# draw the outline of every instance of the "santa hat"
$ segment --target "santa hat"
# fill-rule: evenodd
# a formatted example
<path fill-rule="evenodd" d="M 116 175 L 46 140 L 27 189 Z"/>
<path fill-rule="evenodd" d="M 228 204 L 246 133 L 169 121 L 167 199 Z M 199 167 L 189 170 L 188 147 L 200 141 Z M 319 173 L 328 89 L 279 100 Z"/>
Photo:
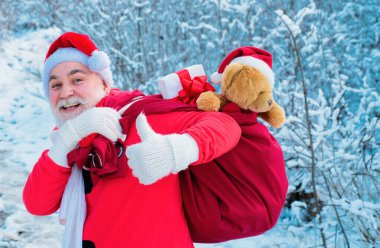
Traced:
<path fill-rule="evenodd" d="M 272 55 L 268 52 L 262 49 L 257 48 L 252 46 L 244 46 L 246 47 L 241 47 L 234 50 L 230 53 L 227 56 L 221 63 L 217 72 L 213 73 L 211 76 L 211 81 L 216 84 L 220 84 L 225 69 L 230 63 L 234 63 L 238 62 L 256 68 L 264 74 L 268 79 L 273 87 L 274 81 L 274 75 L 272 69 Z"/>
<path fill-rule="evenodd" d="M 75 62 L 79 62 L 88 67 L 91 71 L 95 72 L 104 80 L 106 84 L 112 87 L 114 84 L 110 67 L 111 61 L 105 52 L 99 50 L 87 35 L 71 32 L 67 32 L 58 37 L 51 45 L 46 55 L 42 76 L 44 89 L 46 96 L 49 96 L 49 78 L 51 70 L 60 63 L 70 61 Z"/>

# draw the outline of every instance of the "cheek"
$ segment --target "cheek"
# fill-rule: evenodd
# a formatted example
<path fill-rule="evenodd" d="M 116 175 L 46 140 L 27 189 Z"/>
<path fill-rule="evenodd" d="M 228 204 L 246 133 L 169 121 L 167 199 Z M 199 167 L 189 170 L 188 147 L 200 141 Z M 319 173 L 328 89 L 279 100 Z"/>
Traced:
<path fill-rule="evenodd" d="M 84 99 L 88 102 L 91 107 L 96 105 L 106 94 L 103 88 L 96 84 L 85 84 L 87 85 L 82 85 L 79 87 L 77 92 L 78 96 Z"/>
<path fill-rule="evenodd" d="M 77 92 L 79 92 L 83 94 L 92 94 L 92 92 L 94 92 L 99 89 L 99 85 L 97 82 L 97 81 L 90 77 L 85 79 L 84 80 L 81 84 L 75 85 Z"/>
<path fill-rule="evenodd" d="M 77 85 L 75 88 L 75 90 L 78 95 L 83 98 L 86 98 L 92 95 L 93 89 L 90 84 L 85 83 L 83 84 Z"/>
<path fill-rule="evenodd" d="M 54 91 L 50 91 L 49 96 L 49 102 L 51 106 L 56 106 L 56 105 L 58 102 L 59 96 L 58 98 L 58 93 Z"/>

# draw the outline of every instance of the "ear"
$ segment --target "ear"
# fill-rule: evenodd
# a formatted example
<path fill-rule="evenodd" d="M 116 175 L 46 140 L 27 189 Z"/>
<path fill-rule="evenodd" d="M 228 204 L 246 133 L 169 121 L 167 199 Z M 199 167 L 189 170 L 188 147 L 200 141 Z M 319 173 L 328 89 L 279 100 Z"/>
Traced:
<path fill-rule="evenodd" d="M 259 113 L 258 116 L 260 117 L 271 125 L 272 127 L 279 128 L 284 124 L 286 120 L 285 113 L 284 109 L 275 102 L 274 101 L 274 106 L 267 112 Z"/>
<path fill-rule="evenodd" d="M 224 90 L 229 88 L 233 82 L 237 74 L 242 70 L 243 66 L 241 63 L 230 63 L 225 69 L 223 73 L 222 80 L 221 79 L 222 85 L 221 84 L 223 93 L 224 91 Z"/>
<path fill-rule="evenodd" d="M 101 81 L 103 82 L 103 89 L 107 94 L 108 95 L 109 94 L 111 90 L 111 86 L 108 85 L 105 81 L 106 80 Z"/>

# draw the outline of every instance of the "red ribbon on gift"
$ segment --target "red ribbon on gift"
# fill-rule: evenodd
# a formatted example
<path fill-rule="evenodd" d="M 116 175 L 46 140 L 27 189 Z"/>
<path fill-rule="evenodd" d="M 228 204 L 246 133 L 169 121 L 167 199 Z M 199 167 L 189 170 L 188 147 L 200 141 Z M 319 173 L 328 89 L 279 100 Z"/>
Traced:
<path fill-rule="evenodd" d="M 183 69 L 175 73 L 178 75 L 183 89 L 182 90 L 178 92 L 178 96 L 177 99 L 184 103 L 190 104 L 192 105 L 196 105 L 196 101 L 200 94 L 204 92 L 209 91 L 215 92 L 215 88 L 209 83 L 207 81 L 207 76 L 197 76 L 192 79 L 191 78 L 190 74 L 187 69 Z"/>

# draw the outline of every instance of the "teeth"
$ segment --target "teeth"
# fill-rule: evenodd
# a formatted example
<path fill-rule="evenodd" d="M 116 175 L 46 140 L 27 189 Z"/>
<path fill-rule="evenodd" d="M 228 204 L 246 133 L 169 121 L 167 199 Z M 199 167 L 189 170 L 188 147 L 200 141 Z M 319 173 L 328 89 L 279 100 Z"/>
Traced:
<path fill-rule="evenodd" d="M 74 107 L 72 106 L 77 106 L 80 104 L 78 103 L 73 103 L 71 104 L 66 105 L 62 106 L 65 108 Z"/>

